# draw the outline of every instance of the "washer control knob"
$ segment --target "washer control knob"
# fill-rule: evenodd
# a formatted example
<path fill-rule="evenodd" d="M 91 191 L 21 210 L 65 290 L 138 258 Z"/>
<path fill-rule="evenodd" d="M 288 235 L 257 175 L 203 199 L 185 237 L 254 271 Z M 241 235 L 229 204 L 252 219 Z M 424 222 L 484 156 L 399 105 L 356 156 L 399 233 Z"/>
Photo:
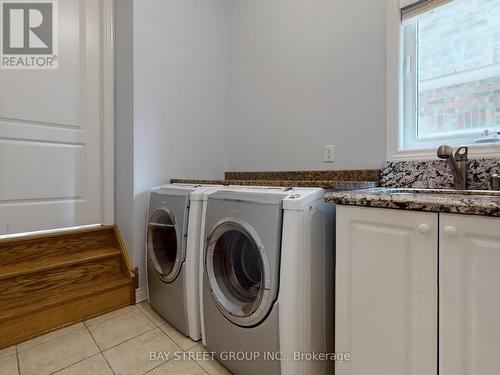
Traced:
<path fill-rule="evenodd" d="M 418 227 L 418 231 L 422 234 L 426 234 L 430 232 L 431 230 L 430 226 L 426 224 L 420 224 Z"/>
<path fill-rule="evenodd" d="M 458 231 L 455 227 L 451 226 L 448 226 L 444 228 L 444 232 L 447 236 L 452 237 L 456 237 L 458 235 Z"/>

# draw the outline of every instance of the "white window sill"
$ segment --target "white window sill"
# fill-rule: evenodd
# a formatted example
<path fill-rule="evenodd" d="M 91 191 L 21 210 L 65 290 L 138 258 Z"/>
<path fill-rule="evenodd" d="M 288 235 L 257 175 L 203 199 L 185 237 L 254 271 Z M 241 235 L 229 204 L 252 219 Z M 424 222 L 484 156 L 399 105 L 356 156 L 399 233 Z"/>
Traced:
<path fill-rule="evenodd" d="M 417 150 L 402 150 L 394 151 L 389 155 L 388 160 L 390 161 L 413 160 L 423 160 L 436 159 L 437 147 L 436 148 L 432 148 Z M 500 158 L 500 144 L 489 143 L 491 144 L 478 144 L 466 145 L 469 149 L 469 158 Z"/>

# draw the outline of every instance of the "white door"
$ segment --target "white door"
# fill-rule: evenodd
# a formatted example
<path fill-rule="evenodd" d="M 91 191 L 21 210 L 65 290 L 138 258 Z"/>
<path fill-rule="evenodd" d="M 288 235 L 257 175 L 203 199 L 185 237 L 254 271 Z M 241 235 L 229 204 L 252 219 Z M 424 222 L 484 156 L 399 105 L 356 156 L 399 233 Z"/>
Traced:
<path fill-rule="evenodd" d="M 500 219 L 474 216 L 450 215 L 441 215 L 440 222 L 440 375 L 471 375 L 500 374 L 499 350 L 500 346 Z"/>
<path fill-rule="evenodd" d="M 101 94 L 100 77 L 101 71 L 100 0 L 59 0 L 57 13 L 58 25 L 57 35 L 58 43 L 57 69 L 18 70 L 14 69 L 0 70 L 0 234 L 49 229 L 97 223 L 101 223 Z"/>
<path fill-rule="evenodd" d="M 351 360 L 336 364 L 336 375 L 437 375 L 437 273 L 438 214 L 341 206 L 337 209 L 336 282 L 336 353 L 351 353 Z"/>

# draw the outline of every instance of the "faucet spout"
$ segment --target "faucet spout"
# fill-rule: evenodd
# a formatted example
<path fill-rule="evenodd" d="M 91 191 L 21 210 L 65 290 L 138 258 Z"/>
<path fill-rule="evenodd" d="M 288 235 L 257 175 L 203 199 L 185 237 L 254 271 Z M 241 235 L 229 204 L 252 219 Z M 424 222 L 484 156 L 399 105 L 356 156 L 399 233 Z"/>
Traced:
<path fill-rule="evenodd" d="M 454 178 L 454 183 L 455 189 L 460 190 L 467 190 L 467 171 L 468 149 L 467 147 L 460 147 L 453 156 L 453 149 L 447 145 L 443 145 L 438 148 L 437 155 L 440 158 L 446 160 L 448 165 L 450 168 Z"/>

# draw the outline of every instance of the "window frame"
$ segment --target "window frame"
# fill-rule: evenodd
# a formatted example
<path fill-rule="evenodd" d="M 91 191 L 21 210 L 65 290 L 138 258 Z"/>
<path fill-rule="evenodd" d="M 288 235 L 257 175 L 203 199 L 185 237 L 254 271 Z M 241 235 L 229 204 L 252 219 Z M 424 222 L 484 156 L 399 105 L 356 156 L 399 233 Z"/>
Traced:
<path fill-rule="evenodd" d="M 402 23 L 399 0 L 388 0 L 387 44 L 388 46 L 387 71 L 387 160 L 401 160 L 432 159 L 436 158 L 436 148 L 443 144 L 449 144 L 455 147 L 464 145 L 469 147 L 471 157 L 500 157 L 500 143 L 473 143 L 473 139 L 478 138 L 483 129 L 475 129 L 470 131 L 467 137 L 457 137 L 446 135 L 429 137 L 428 139 L 418 140 L 417 135 L 418 107 L 417 56 L 418 51 L 417 30 L 417 19 Z"/>

